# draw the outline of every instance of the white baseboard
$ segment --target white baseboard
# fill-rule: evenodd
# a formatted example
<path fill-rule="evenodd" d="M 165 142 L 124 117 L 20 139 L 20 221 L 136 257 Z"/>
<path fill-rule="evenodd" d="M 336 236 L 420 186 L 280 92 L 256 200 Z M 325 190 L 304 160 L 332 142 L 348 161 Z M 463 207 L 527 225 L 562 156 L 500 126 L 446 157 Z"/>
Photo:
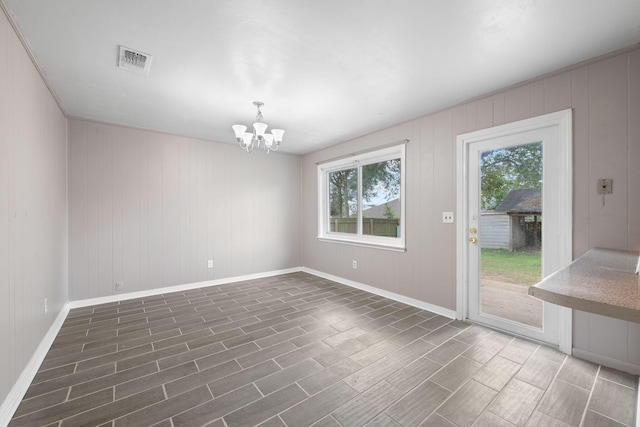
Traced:
<path fill-rule="evenodd" d="M 301 271 L 330 280 L 355 288 L 362 290 L 381 296 L 400 302 L 450 318 L 455 319 L 457 314 L 455 310 L 448 309 L 419 300 L 377 288 L 354 281 L 329 274 L 305 267 L 301 267 Z"/>
<path fill-rule="evenodd" d="M 11 389 L 0 407 L 0 425 L 4 426 L 8 425 L 38 371 L 38 370 L 49 350 L 68 314 L 70 309 L 69 304 L 65 304 L 45 335 L 16 382 Z"/>
<path fill-rule="evenodd" d="M 226 284 L 243 281 L 269 277 L 301 271 L 300 267 L 291 268 L 247 275 L 231 277 L 207 281 L 197 282 L 160 288 L 156 288 L 148 290 L 123 293 L 107 296 L 74 301 L 69 302 L 70 308 L 77 308 L 127 300 L 159 295 L 170 293 Z"/>
<path fill-rule="evenodd" d="M 640 365 L 618 360 L 577 348 L 573 348 L 573 356 L 582 359 L 605 366 L 612 368 L 635 375 L 640 375 Z"/>
<path fill-rule="evenodd" d="M 74 301 L 70 301 L 69 306 L 71 309 L 127 300 L 195 289 L 212 286 L 216 286 L 243 281 L 263 278 L 302 271 L 304 272 L 378 295 L 419 308 L 450 318 L 456 319 L 456 311 L 448 309 L 398 294 L 319 271 L 305 267 L 295 267 L 293 268 L 285 269 L 247 275 L 231 277 L 207 281 L 198 282 L 148 290 L 125 293 L 120 294 Z"/>

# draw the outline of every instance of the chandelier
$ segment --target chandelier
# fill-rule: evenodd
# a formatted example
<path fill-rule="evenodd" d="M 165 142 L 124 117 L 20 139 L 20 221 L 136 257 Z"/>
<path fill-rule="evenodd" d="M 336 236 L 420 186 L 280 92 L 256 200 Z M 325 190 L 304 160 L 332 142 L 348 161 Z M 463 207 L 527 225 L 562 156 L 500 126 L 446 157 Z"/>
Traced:
<path fill-rule="evenodd" d="M 253 125 L 253 132 L 246 132 L 247 127 L 243 125 L 233 125 L 232 128 L 234 130 L 236 139 L 242 149 L 248 152 L 252 152 L 254 148 L 258 148 L 262 147 L 267 154 L 271 151 L 276 151 L 282 141 L 284 130 L 280 129 L 272 129 L 270 133 L 265 133 L 268 125 L 262 122 L 263 116 L 260 109 L 265 103 L 258 101 L 254 101 L 253 104 L 257 109 L 256 121 Z"/>

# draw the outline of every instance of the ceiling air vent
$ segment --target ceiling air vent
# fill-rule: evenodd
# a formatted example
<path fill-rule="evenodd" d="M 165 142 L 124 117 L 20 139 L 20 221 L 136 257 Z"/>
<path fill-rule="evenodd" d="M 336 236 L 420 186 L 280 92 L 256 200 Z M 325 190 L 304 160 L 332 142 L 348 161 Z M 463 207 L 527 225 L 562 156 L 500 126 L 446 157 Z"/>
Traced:
<path fill-rule="evenodd" d="M 153 57 L 149 55 L 120 45 L 118 66 L 127 70 L 143 74 L 148 75 Z"/>

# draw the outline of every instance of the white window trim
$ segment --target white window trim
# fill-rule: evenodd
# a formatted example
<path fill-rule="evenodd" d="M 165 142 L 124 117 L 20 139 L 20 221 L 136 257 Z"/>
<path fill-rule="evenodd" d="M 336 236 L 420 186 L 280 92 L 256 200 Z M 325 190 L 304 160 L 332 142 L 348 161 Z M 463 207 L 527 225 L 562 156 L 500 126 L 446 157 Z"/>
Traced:
<path fill-rule="evenodd" d="M 405 243 L 406 239 L 405 176 L 406 164 L 405 157 L 406 149 L 405 144 L 395 146 L 355 155 L 324 163 L 318 165 L 317 170 L 318 194 L 318 237 L 319 241 L 370 247 L 402 252 L 406 251 Z M 400 238 L 366 235 L 360 234 L 362 226 L 358 220 L 358 234 L 329 232 L 329 221 L 328 173 L 349 167 L 356 167 L 397 158 L 401 158 L 401 169 L 400 202 L 401 206 L 400 219 Z M 361 195 L 358 187 L 358 219 L 362 214 Z M 360 179 L 360 169 L 358 169 L 359 183 Z"/>

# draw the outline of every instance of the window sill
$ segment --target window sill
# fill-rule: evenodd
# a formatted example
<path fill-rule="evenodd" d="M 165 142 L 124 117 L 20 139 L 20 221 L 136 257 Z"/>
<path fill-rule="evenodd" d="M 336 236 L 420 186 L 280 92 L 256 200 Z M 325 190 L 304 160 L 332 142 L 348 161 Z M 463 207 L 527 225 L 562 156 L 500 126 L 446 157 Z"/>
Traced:
<path fill-rule="evenodd" d="M 317 238 L 319 242 L 334 243 L 355 246 L 371 248 L 391 251 L 398 252 L 406 252 L 406 247 L 402 245 L 395 245 L 362 241 L 343 238 L 339 238 L 322 236 L 318 236 Z"/>

